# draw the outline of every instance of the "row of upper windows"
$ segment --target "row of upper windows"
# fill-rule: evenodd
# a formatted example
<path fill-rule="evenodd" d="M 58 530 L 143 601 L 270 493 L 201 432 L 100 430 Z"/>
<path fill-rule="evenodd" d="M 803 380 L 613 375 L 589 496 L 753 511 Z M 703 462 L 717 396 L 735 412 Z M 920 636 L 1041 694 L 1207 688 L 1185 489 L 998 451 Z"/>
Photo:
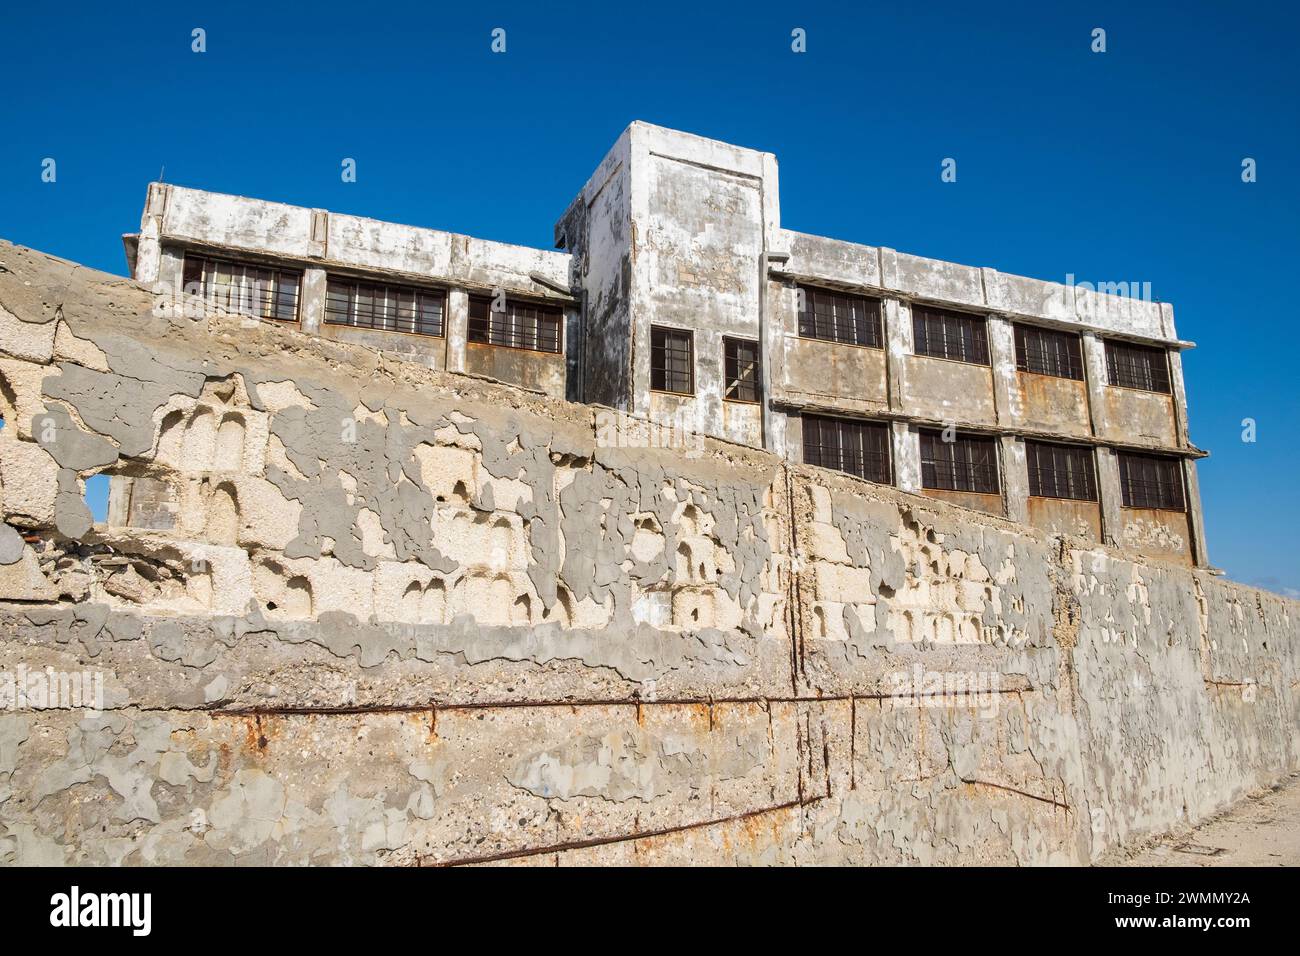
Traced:
<path fill-rule="evenodd" d="M 892 484 L 891 426 L 885 422 L 803 415 L 803 462 L 843 471 L 874 482 Z M 920 429 L 921 484 L 924 489 L 989 494 L 1000 494 L 998 438 L 989 436 Z M 1089 447 L 1025 440 L 1030 496 L 1037 497 L 1098 501 L 1094 451 Z M 1170 457 L 1118 451 L 1122 505 L 1131 508 L 1185 511 L 1181 460 Z"/>
<path fill-rule="evenodd" d="M 880 300 L 808 286 L 799 286 L 799 336 L 873 348 L 884 348 L 882 305 Z M 982 365 L 990 364 L 986 318 L 982 316 L 913 304 L 912 315 L 915 354 Z M 1077 380 L 1085 379 L 1080 337 L 1077 333 L 1015 323 L 1014 328 L 1017 370 Z M 1171 392 L 1167 353 L 1164 349 L 1107 339 L 1105 344 L 1108 384 L 1163 393 Z"/>
<path fill-rule="evenodd" d="M 328 324 L 439 337 L 445 336 L 446 290 L 369 282 L 349 277 L 333 275 L 327 277 L 324 321 Z M 284 321 L 298 321 L 302 272 L 187 254 L 184 261 L 183 276 L 185 292 L 201 296 L 215 308 L 239 314 Z M 475 343 L 556 353 L 562 352 L 561 309 L 531 302 L 472 295 L 469 299 L 468 341 Z"/>

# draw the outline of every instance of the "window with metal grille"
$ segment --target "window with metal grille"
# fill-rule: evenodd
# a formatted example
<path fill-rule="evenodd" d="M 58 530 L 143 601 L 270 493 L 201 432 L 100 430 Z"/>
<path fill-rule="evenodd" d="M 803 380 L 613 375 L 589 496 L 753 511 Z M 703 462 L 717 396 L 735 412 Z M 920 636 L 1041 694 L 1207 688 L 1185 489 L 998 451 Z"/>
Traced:
<path fill-rule="evenodd" d="M 761 379 L 759 353 L 759 344 L 751 340 L 724 337 L 725 398 L 729 400 L 756 403 L 760 400 Z"/>
<path fill-rule="evenodd" d="M 1170 382 L 1167 352 L 1160 348 L 1108 340 L 1105 347 L 1109 384 L 1123 387 L 1170 394 Z"/>
<path fill-rule="evenodd" d="M 924 306 L 914 305 L 912 309 L 915 354 L 983 365 L 989 365 L 986 318 Z"/>
<path fill-rule="evenodd" d="M 875 348 L 883 348 L 881 304 L 878 300 L 806 286 L 799 286 L 802 307 L 799 316 L 799 336 Z"/>
<path fill-rule="evenodd" d="M 1181 460 L 1176 458 L 1119 452 L 1118 459 L 1123 507 L 1180 511 L 1185 511 Z"/>
<path fill-rule="evenodd" d="M 694 393 L 693 366 L 693 333 L 688 331 L 651 326 L 651 386 L 652 390 L 690 395 Z"/>
<path fill-rule="evenodd" d="M 1077 334 L 1067 332 L 1017 324 L 1014 329 L 1017 369 L 1021 371 L 1079 380 L 1084 378 L 1080 338 Z"/>
<path fill-rule="evenodd" d="M 202 256 L 185 255 L 183 266 L 183 283 L 187 293 L 200 295 L 210 308 L 242 315 L 286 321 L 297 321 L 301 278 L 301 272 Z"/>
<path fill-rule="evenodd" d="M 890 426 L 886 423 L 803 415 L 802 419 L 803 441 L 803 459 L 805 463 L 838 470 L 882 484 L 891 484 Z"/>
<path fill-rule="evenodd" d="M 1033 441 L 1025 441 L 1029 483 L 1029 494 L 1036 497 L 1096 501 L 1097 495 L 1093 453 L 1090 448 Z"/>
<path fill-rule="evenodd" d="M 922 484 L 925 489 L 995 494 L 999 492 L 997 440 L 991 437 L 967 435 L 956 435 L 953 441 L 944 441 L 943 432 L 922 430 L 920 434 Z"/>
<path fill-rule="evenodd" d="M 325 305 L 325 323 L 379 330 L 438 336 L 444 336 L 445 294 L 442 290 L 435 291 L 368 283 L 347 278 L 332 276 L 328 278 Z"/>
<path fill-rule="evenodd" d="M 555 353 L 559 353 L 562 346 L 561 330 L 562 311 L 558 308 L 525 301 L 506 301 L 497 309 L 492 308 L 499 300 L 489 297 L 471 296 L 469 304 L 468 341 L 498 346 Z"/>

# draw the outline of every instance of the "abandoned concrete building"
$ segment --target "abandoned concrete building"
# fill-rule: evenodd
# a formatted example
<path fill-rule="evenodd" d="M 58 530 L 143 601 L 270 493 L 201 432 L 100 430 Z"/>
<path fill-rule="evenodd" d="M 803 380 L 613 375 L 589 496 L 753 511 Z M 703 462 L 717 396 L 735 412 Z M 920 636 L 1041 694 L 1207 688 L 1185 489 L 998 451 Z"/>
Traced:
<path fill-rule="evenodd" d="M 1085 284 L 1049 282 L 791 231 L 780 226 L 777 162 L 773 155 L 639 122 L 624 131 L 555 227 L 556 251 L 539 250 L 330 212 L 151 183 L 139 233 L 124 237 L 134 279 L 232 309 L 295 325 L 307 334 L 373 347 L 437 369 L 470 373 L 776 453 L 794 462 L 817 465 L 1159 560 L 1208 566 L 1196 470 L 1202 452 L 1189 441 L 1180 341 L 1170 305 L 1096 290 Z"/>

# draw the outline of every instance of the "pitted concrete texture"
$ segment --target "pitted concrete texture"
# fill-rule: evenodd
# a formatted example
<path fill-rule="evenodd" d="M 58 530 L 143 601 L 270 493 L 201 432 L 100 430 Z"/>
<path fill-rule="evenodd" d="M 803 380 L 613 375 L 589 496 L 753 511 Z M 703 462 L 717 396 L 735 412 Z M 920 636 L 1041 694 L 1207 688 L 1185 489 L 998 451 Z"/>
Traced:
<path fill-rule="evenodd" d="M 641 424 L 606 412 L 230 316 L 181 317 L 158 309 L 145 288 L 17 247 L 0 244 L 0 502 L 0 862 L 52 864 L 398 863 L 1082 863 L 1206 817 L 1296 770 L 1298 604 L 1199 572 L 1154 562 L 708 438 L 677 448 L 647 447 Z M 92 523 L 83 486 L 96 473 L 112 476 L 109 521 Z"/>

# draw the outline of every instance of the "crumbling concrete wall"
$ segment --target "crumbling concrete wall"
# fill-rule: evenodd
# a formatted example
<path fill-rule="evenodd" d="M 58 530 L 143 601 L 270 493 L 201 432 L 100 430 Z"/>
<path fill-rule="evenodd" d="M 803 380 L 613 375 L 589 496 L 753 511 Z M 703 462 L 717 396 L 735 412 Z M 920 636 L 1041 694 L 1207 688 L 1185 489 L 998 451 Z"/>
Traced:
<path fill-rule="evenodd" d="M 1086 862 L 1115 846 L 1203 816 L 1296 768 L 1298 604 L 1194 571 L 1156 564 L 724 442 L 681 435 L 667 448 L 637 420 L 230 316 L 187 318 L 156 310 L 145 288 L 10 245 L 0 245 L 0 503 L 0 696 L 0 863 L 875 863 Z M 111 522 L 95 524 L 83 499 L 84 481 L 98 472 L 116 476 Z"/>

